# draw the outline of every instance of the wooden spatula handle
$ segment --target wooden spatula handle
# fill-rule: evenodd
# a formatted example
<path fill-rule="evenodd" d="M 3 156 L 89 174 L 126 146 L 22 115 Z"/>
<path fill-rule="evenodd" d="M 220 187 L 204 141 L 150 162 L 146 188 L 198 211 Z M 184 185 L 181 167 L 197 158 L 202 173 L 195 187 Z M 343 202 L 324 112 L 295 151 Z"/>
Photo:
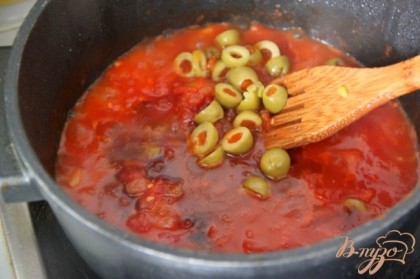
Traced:
<path fill-rule="evenodd" d="M 402 66 L 404 79 L 408 87 L 412 86 L 414 90 L 415 89 L 420 88 L 420 55 L 418 55 L 413 58 L 400 63 L 404 66 Z"/>
<path fill-rule="evenodd" d="M 409 93 L 415 90 L 420 88 L 420 54 L 408 60 L 386 67 L 388 71 L 382 71 L 387 74 L 388 78 L 383 80 L 388 80 L 393 91 L 395 97 L 401 96 Z M 385 69 L 383 68 L 379 68 L 380 70 Z"/>
<path fill-rule="evenodd" d="M 273 81 L 286 87 L 290 96 L 284 109 L 278 114 L 272 117 L 271 121 L 272 129 L 266 133 L 266 147 L 279 146 L 290 148 L 303 145 L 321 140 L 335 133 L 377 107 L 391 100 L 420 89 L 420 55 L 408 60 L 388 66 L 373 68 L 358 68 L 327 66 L 322 66 L 306 69 L 283 76 Z"/>
<path fill-rule="evenodd" d="M 376 107 L 388 101 L 409 93 L 413 92 L 417 89 L 420 89 L 420 55 L 419 55 L 408 60 L 384 67 L 372 68 L 364 68 L 352 69 L 353 73 L 348 72 L 348 83 L 353 92 L 357 92 L 357 95 L 362 94 L 366 102 L 366 105 Z M 334 68 L 339 72 L 340 68 Z M 342 83 L 346 86 L 346 81 Z"/>

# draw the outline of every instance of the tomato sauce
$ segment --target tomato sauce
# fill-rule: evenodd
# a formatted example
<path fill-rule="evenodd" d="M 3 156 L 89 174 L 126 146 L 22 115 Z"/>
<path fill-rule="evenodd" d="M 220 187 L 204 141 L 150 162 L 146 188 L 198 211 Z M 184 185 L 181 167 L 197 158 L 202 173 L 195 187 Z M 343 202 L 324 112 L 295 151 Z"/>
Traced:
<path fill-rule="evenodd" d="M 214 24 L 202 27 L 193 27 L 141 43 L 115 61 L 87 91 L 73 109 L 63 132 L 57 160 L 56 177 L 63 189 L 91 213 L 123 229 L 150 240 L 180 248 L 228 253 L 253 253 L 294 248 L 318 242 L 341 234 L 383 214 L 402 199 L 415 187 L 419 172 L 418 156 L 414 132 L 396 101 L 388 103 L 326 140 L 290 151 L 291 167 L 287 177 L 278 181 L 271 181 L 271 195 L 265 201 L 252 196 L 240 186 L 244 178 L 259 174 L 258 161 L 264 149 L 262 136 L 256 136 L 254 149 L 244 156 L 227 158 L 220 167 L 205 170 L 199 167 L 188 146 L 188 138 L 193 126 L 194 115 L 214 99 L 214 82 L 207 78 L 185 78 L 176 74 L 173 65 L 174 58 L 181 52 L 214 45 L 214 39 L 219 33 L 233 27 L 226 24 Z M 270 40 L 276 43 L 283 54 L 289 56 L 291 71 L 324 64 L 330 58 L 339 57 L 348 65 L 357 66 L 354 60 L 335 49 L 308 37 L 298 30 L 275 30 L 253 22 L 249 29 L 241 30 L 242 44 L 252 44 L 260 40 Z M 349 207 L 344 202 L 349 199 L 361 201 L 365 206 L 362 210 Z M 228 121 L 221 120 L 216 123 L 217 130 L 226 131 L 231 127 Z M 256 71 L 265 85 L 273 79 L 257 67 Z M 233 119 L 235 112 L 227 111 L 225 119 Z"/>

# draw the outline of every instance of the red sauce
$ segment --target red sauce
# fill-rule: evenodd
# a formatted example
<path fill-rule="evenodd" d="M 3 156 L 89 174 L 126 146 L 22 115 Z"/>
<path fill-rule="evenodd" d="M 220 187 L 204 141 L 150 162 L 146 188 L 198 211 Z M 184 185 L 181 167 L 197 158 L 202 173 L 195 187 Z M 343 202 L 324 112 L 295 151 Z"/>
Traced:
<path fill-rule="evenodd" d="M 240 158 L 229 157 L 220 167 L 209 170 L 200 168 L 188 148 L 187 139 L 194 125 L 192 119 L 197 112 L 213 100 L 214 81 L 204 78 L 184 78 L 177 75 L 173 68 L 173 60 L 179 53 L 213 45 L 215 36 L 230 27 L 224 23 L 202 27 L 194 27 L 142 43 L 114 62 L 75 106 L 63 132 L 57 163 L 57 179 L 66 192 L 90 212 L 117 226 L 151 240 L 177 247 L 206 251 L 250 253 L 287 249 L 318 242 L 344 233 L 383 213 L 402 199 L 413 189 L 418 178 L 418 160 L 413 130 L 396 102 L 386 104 L 330 138 L 321 142 L 290 151 L 292 163 L 289 175 L 279 181 L 271 181 L 271 195 L 265 201 L 252 196 L 241 187 L 244 177 L 259 174 L 258 161 L 264 149 L 261 136 L 257 137 L 253 151 Z M 242 44 L 252 44 L 260 40 L 272 40 L 291 61 L 291 71 L 323 64 L 330 58 L 339 57 L 349 65 L 356 65 L 353 60 L 331 47 L 309 38 L 297 30 L 279 31 L 253 23 L 250 29 L 241 31 Z M 349 198 L 358 199 L 366 204 L 366 210 L 354 210 L 342 204 Z M 222 119 L 216 124 L 217 130 L 226 131 L 231 125 Z M 256 69 L 262 81 L 266 84 L 272 79 L 260 69 Z M 226 112 L 228 118 L 233 118 L 234 112 Z"/>

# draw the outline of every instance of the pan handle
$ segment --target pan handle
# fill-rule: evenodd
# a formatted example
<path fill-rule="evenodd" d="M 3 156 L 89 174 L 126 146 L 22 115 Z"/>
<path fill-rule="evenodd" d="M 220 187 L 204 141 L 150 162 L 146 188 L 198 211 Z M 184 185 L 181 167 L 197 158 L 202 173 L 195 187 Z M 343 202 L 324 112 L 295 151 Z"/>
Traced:
<path fill-rule="evenodd" d="M 2 109 L 0 109 L 0 127 L 0 195 L 5 203 L 20 202 L 25 202 L 43 200 L 43 198 L 39 192 L 33 180 L 23 171 L 23 167 L 14 151 L 13 145 L 9 142 L 7 135 L 5 140 L 5 124 L 3 120 L 4 116 Z"/>
<path fill-rule="evenodd" d="M 10 140 L 6 121 L 5 108 L 5 101 L 3 91 L 3 87 L 1 83 L 3 81 L 2 77 L 5 74 L 0 71 L 0 201 L 2 197 L 4 201 L 8 203 L 15 202 L 25 202 L 41 200 L 43 199 L 38 190 L 33 179 L 30 178 L 20 161 L 19 157 L 16 153 L 13 145 Z M 1 59 L 0 65 L 5 62 Z M 4 67 L 0 67 L 0 69 L 4 69 Z M 3 53 L 6 50 L 2 49 Z"/>

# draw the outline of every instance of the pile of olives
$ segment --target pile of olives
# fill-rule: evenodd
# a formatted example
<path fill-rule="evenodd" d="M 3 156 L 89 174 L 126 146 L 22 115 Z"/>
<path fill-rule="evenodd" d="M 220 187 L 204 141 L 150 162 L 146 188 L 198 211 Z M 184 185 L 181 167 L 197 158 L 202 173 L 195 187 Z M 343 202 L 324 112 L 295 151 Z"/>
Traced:
<path fill-rule="evenodd" d="M 261 41 L 252 46 L 246 46 L 240 45 L 240 32 L 235 29 L 230 29 L 219 34 L 215 39 L 216 46 L 205 49 L 197 49 L 191 52 L 181 52 L 174 60 L 175 69 L 179 75 L 186 77 L 210 77 L 216 83 L 214 91 L 214 100 L 195 115 L 194 121 L 197 125 L 190 135 L 192 153 L 198 157 L 198 165 L 204 168 L 214 168 L 219 166 L 223 163 L 226 154 L 233 156 L 240 156 L 246 154 L 253 148 L 254 143 L 253 132 L 261 131 L 262 121 L 259 111 L 263 108 L 274 114 L 280 112 L 286 104 L 288 95 L 286 89 L 280 85 L 272 84 L 265 86 L 260 82 L 257 74 L 252 67 L 265 61 L 264 68 L 273 77 L 289 73 L 289 61 L 287 57 L 280 54 L 280 50 L 274 42 L 266 40 Z M 287 152 L 279 147 L 265 151 L 260 160 L 259 167 L 265 177 L 253 176 L 244 180 L 243 187 L 255 194 L 262 199 L 268 198 L 270 194 L 269 179 L 279 179 L 287 175 L 290 165 L 290 158 Z M 233 128 L 225 133 L 221 139 L 214 123 L 224 118 L 225 109 L 235 109 L 237 114 L 233 121 Z"/>

